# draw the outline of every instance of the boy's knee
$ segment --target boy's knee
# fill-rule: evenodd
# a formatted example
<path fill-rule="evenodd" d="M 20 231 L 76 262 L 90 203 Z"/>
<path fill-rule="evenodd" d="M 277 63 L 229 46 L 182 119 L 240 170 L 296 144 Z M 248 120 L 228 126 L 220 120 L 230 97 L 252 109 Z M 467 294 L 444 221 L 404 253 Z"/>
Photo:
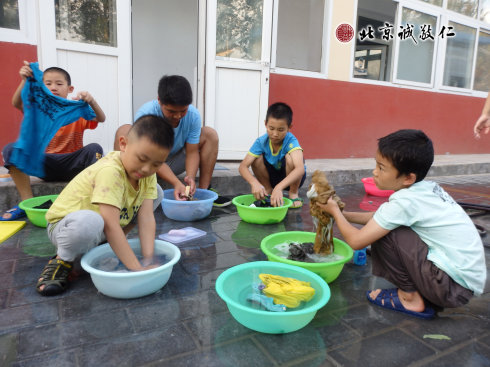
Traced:
<path fill-rule="evenodd" d="M 101 215 L 91 210 L 82 210 L 68 214 L 65 218 L 65 228 L 75 240 L 79 241 L 98 242 L 104 230 L 104 221 Z"/>
<path fill-rule="evenodd" d="M 218 134 L 217 134 L 216 130 L 208 126 L 205 126 L 201 128 L 200 142 L 201 144 L 205 142 L 211 143 L 212 144 L 218 146 L 219 140 Z"/>
<path fill-rule="evenodd" d="M 96 143 L 90 143 L 84 147 L 89 154 L 98 155 L 102 156 L 103 152 L 103 147 Z"/>
<path fill-rule="evenodd" d="M 11 166 L 10 159 L 11 154 L 13 149 L 13 143 L 8 143 L 2 150 L 2 155 L 4 162 L 4 166 L 7 167 Z"/>
<path fill-rule="evenodd" d="M 254 160 L 251 165 L 252 169 L 261 168 L 265 168 L 264 160 L 262 154 L 255 159 Z"/>
<path fill-rule="evenodd" d="M 289 171 L 290 170 L 294 169 L 294 163 L 292 158 L 290 154 L 286 154 L 284 158 L 285 158 L 286 167 Z"/>

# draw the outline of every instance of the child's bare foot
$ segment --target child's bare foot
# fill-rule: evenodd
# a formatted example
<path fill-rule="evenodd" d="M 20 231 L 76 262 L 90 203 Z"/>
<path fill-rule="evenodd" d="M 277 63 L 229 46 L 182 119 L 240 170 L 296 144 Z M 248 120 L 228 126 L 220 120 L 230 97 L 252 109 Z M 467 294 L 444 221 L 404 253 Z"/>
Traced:
<path fill-rule="evenodd" d="M 400 301 L 404 308 L 410 311 L 419 312 L 423 312 L 425 309 L 425 305 L 424 301 L 419 292 L 416 291 L 412 292 L 405 292 L 398 288 L 398 297 Z M 379 294 L 383 290 L 377 289 L 372 291 L 368 296 L 374 301 Z M 395 308 L 393 301 L 391 301 L 393 308 Z M 384 304 L 385 300 L 380 301 Z"/>

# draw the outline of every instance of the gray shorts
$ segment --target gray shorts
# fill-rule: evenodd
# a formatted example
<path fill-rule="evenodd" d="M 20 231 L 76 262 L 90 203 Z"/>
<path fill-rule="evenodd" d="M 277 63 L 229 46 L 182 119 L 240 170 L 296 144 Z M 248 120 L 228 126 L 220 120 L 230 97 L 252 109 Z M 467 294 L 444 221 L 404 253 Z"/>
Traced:
<path fill-rule="evenodd" d="M 428 247 L 413 230 L 408 227 L 399 227 L 371 245 L 372 263 L 372 271 L 374 275 L 383 277 L 404 291 L 408 292 L 417 291 L 427 300 L 435 305 L 443 307 L 459 307 L 468 303 L 473 294 L 471 290 L 465 288 L 454 281 L 449 275 L 439 268 L 431 261 L 427 259 Z"/>
<path fill-rule="evenodd" d="M 168 157 L 166 163 L 171 169 L 173 173 L 177 176 L 185 171 L 185 159 L 186 161 L 185 147 L 183 147 L 173 155 Z"/>
<path fill-rule="evenodd" d="M 81 255 L 100 244 L 106 241 L 104 230 L 104 220 L 100 214 L 91 210 L 80 210 L 68 214 L 58 222 L 52 224 L 48 224 L 47 229 L 48 236 L 57 249 L 57 254 L 62 260 L 69 261 L 73 261 Z M 156 209 L 163 199 L 163 192 L 160 186 L 157 184 L 157 197 L 153 202 L 153 210 Z"/>

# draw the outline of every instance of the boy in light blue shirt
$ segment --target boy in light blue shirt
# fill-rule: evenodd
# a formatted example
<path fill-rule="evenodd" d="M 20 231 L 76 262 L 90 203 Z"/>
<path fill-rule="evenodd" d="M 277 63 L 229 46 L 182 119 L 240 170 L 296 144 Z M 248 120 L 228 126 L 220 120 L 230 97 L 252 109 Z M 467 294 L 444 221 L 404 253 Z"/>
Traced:
<path fill-rule="evenodd" d="M 434 152 L 431 140 L 421 130 L 401 130 L 379 139 L 376 157 L 376 167 L 373 172 L 375 183 L 379 189 L 395 191 L 387 203 L 382 204 L 375 213 L 357 212 L 342 212 L 331 198 L 326 205 L 318 204 L 324 211 L 333 216 L 345 241 L 356 251 L 371 245 L 373 274 L 385 278 L 398 288 L 368 291 L 367 299 L 374 304 L 389 309 L 428 319 L 435 316 L 434 308 L 459 307 L 467 303 L 473 295 L 481 295 L 486 281 L 486 269 L 483 245 L 477 230 L 471 220 L 461 207 L 436 183 L 423 180 L 433 162 Z M 348 222 L 366 225 L 359 230 Z"/>
<path fill-rule="evenodd" d="M 303 150 L 295 136 L 289 131 L 292 123 L 292 110 L 287 104 L 280 102 L 272 104 L 268 109 L 265 122 L 267 133 L 257 138 L 239 167 L 239 171 L 243 178 L 250 184 L 252 193 L 257 200 L 264 199 L 265 195 L 270 195 L 271 206 L 283 206 L 283 190 L 289 191 L 289 197 L 293 202 L 292 208 L 301 208 L 303 201 L 298 195 L 298 191 L 304 182 L 306 175 L 306 171 L 304 165 Z M 251 166 L 254 175 L 248 170 Z"/>

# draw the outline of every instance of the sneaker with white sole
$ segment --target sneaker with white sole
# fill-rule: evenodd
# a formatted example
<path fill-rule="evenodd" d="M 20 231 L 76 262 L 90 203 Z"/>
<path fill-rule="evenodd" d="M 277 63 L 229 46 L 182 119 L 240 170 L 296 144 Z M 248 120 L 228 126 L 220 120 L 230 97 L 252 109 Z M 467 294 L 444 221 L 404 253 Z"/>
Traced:
<path fill-rule="evenodd" d="M 213 206 L 218 207 L 225 207 L 231 204 L 233 200 L 225 196 L 220 196 L 218 192 L 213 188 L 209 187 L 208 190 L 212 191 L 218 194 L 218 198 L 214 201 Z"/>

